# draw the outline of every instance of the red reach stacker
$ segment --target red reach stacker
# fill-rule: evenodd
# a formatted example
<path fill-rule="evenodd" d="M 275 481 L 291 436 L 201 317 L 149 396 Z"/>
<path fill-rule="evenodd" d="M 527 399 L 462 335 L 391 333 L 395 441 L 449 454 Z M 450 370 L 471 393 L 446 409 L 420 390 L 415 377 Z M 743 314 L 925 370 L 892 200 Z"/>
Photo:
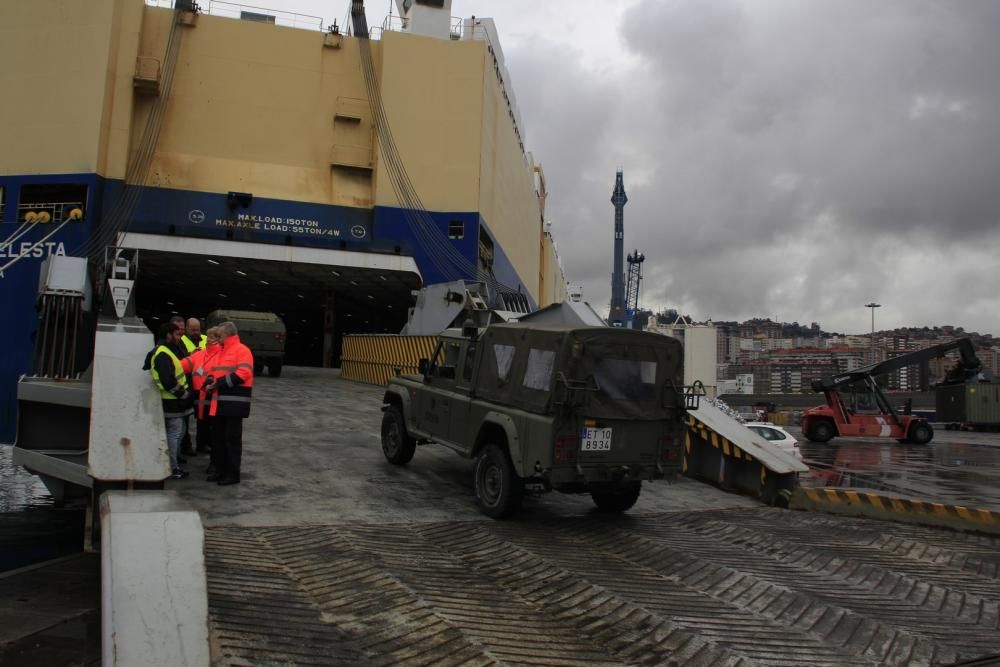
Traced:
<path fill-rule="evenodd" d="M 847 437 L 873 437 L 894 438 L 902 442 L 925 444 L 932 440 L 934 431 L 925 418 L 896 413 L 876 382 L 875 377 L 904 367 L 920 365 L 922 389 L 926 391 L 927 365 L 930 360 L 942 357 L 954 350 L 960 351 L 960 360 L 948 373 L 941 385 L 960 384 L 973 380 L 982 370 L 982 364 L 976 355 L 971 339 L 963 338 L 901 355 L 882 362 L 830 377 L 814 380 L 811 385 L 813 390 L 824 394 L 827 404 L 804 411 L 802 421 L 802 432 L 810 441 L 824 443 L 836 436 Z M 852 399 L 849 406 L 841 396 L 841 390 L 850 389 Z"/>

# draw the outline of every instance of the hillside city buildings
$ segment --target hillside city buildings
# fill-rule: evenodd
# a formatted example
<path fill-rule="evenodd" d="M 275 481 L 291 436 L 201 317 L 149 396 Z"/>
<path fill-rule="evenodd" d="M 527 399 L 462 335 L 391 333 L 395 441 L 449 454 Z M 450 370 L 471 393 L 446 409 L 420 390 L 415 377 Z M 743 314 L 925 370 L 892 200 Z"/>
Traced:
<path fill-rule="evenodd" d="M 692 374 L 686 373 L 685 384 L 699 378 L 708 388 L 710 395 L 741 393 L 749 394 L 812 393 L 811 380 L 855 369 L 890 358 L 966 336 L 972 338 L 984 367 L 1000 375 L 1000 342 L 989 335 L 970 334 L 959 328 L 949 326 L 876 332 L 873 341 L 871 335 L 845 335 L 823 332 L 817 323 L 808 327 L 759 319 L 737 322 L 692 322 L 681 316 L 672 318 L 650 317 L 648 329 L 683 339 L 685 343 L 685 365 L 692 364 Z M 887 374 L 885 388 L 889 391 L 921 391 L 921 382 L 919 366 L 910 366 Z M 957 358 L 957 352 L 930 362 L 926 384 L 931 385 L 941 380 Z M 716 370 L 714 378 L 709 379 L 712 364 Z"/>

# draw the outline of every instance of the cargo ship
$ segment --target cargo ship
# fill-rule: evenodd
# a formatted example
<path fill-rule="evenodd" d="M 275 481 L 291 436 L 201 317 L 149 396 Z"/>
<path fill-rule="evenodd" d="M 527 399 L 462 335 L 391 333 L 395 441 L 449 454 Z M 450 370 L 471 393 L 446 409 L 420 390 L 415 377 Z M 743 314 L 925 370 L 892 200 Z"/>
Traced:
<path fill-rule="evenodd" d="M 343 15 L 354 12 L 348 25 L 324 25 L 323 19 L 211 0 L 204 8 L 190 1 L 94 0 L 84 3 L 41 0 L 0 5 L 0 49 L 6 102 L 0 115 L 0 297 L 4 323 L 0 355 L 0 442 L 14 441 L 16 379 L 32 372 L 40 270 L 49 254 L 89 257 L 96 271 L 109 246 L 138 249 L 137 313 L 151 326 L 174 314 L 200 317 L 217 308 L 278 312 L 288 328 L 287 363 L 336 367 L 343 334 L 400 331 L 416 289 L 459 279 L 484 281 L 495 295 L 534 309 L 566 298 L 566 282 L 545 217 L 545 174 L 531 153 L 495 26 L 489 18 L 453 18 L 450 0 L 405 2 L 380 26 L 368 27 L 361 2 L 342 3 Z"/>

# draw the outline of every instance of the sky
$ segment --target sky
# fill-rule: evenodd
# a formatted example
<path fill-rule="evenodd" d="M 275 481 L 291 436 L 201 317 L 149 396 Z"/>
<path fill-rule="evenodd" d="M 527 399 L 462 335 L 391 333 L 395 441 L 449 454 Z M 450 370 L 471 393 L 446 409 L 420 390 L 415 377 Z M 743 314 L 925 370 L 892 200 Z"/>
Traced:
<path fill-rule="evenodd" d="M 610 301 L 614 211 L 609 201 L 617 168 L 623 169 L 628 201 L 624 215 L 626 253 L 638 248 L 645 256 L 640 306 L 655 309 L 673 307 L 698 319 L 742 320 L 754 317 L 819 324 L 827 331 L 864 334 L 872 326 L 867 302 L 879 302 L 874 328 L 949 325 L 1000 336 L 1000 84 L 996 74 L 1000 59 L 1000 2 L 986 0 L 453 0 L 452 15 L 494 17 L 521 113 L 526 147 L 545 170 L 549 194 L 545 210 L 569 281 L 582 286 L 585 299 L 602 311 Z M 345 0 L 262 0 L 262 4 L 344 21 L 349 3 Z M 381 25 L 391 0 L 367 1 L 369 25 Z"/>

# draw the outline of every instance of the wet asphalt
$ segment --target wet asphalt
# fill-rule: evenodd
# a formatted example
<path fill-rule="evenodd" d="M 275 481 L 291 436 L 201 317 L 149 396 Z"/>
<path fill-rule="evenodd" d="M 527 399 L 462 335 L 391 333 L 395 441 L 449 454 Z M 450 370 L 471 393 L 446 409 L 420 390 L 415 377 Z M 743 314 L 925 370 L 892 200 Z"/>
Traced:
<path fill-rule="evenodd" d="M 199 511 L 205 525 L 274 526 L 355 521 L 398 523 L 417 521 L 486 520 L 474 503 L 472 462 L 439 445 L 418 446 L 414 459 L 404 468 L 387 463 L 380 449 L 383 388 L 340 379 L 338 370 L 286 366 L 280 378 L 258 377 L 255 382 L 251 416 L 244 425 L 244 451 L 240 485 L 221 487 L 206 481 L 207 455 L 189 459 L 190 478 L 167 482 L 167 489 L 175 491 Z M 681 477 L 675 481 L 646 483 L 633 512 L 658 512 L 688 509 L 756 507 L 759 502 Z M 595 511 L 591 497 L 552 493 L 526 498 L 520 516 L 534 519 L 586 515 Z"/>
<path fill-rule="evenodd" d="M 870 490 L 940 503 L 1000 511 L 1000 434 L 946 431 L 941 424 L 935 431 L 935 438 L 926 445 L 902 444 L 893 439 L 857 438 L 853 439 L 835 438 L 826 444 L 812 443 L 806 440 L 798 428 L 788 427 L 788 431 L 798 439 L 803 456 L 811 471 L 800 479 L 804 486 L 824 486 Z"/>
<path fill-rule="evenodd" d="M 166 483 L 199 510 L 206 525 L 287 525 L 349 521 L 408 522 L 483 518 L 473 502 L 472 462 L 438 445 L 421 446 L 407 467 L 392 466 L 382 457 L 379 434 L 383 388 L 342 380 L 337 370 L 287 367 L 281 378 L 257 377 L 251 418 L 245 422 L 242 484 L 223 488 L 205 481 L 206 456 L 193 457 L 188 464 L 191 478 Z M 794 426 L 788 429 L 798 440 L 811 472 L 802 476 L 802 485 L 851 487 L 950 504 L 1000 511 L 1000 434 L 954 432 L 938 429 L 931 444 L 919 446 L 875 439 L 836 439 L 824 445 L 809 443 Z M 633 512 L 658 512 L 692 509 L 756 507 L 760 503 L 683 477 L 675 482 L 648 482 Z M 594 510 L 590 497 L 552 493 L 525 500 L 523 518 L 539 518 L 586 515 Z"/>

